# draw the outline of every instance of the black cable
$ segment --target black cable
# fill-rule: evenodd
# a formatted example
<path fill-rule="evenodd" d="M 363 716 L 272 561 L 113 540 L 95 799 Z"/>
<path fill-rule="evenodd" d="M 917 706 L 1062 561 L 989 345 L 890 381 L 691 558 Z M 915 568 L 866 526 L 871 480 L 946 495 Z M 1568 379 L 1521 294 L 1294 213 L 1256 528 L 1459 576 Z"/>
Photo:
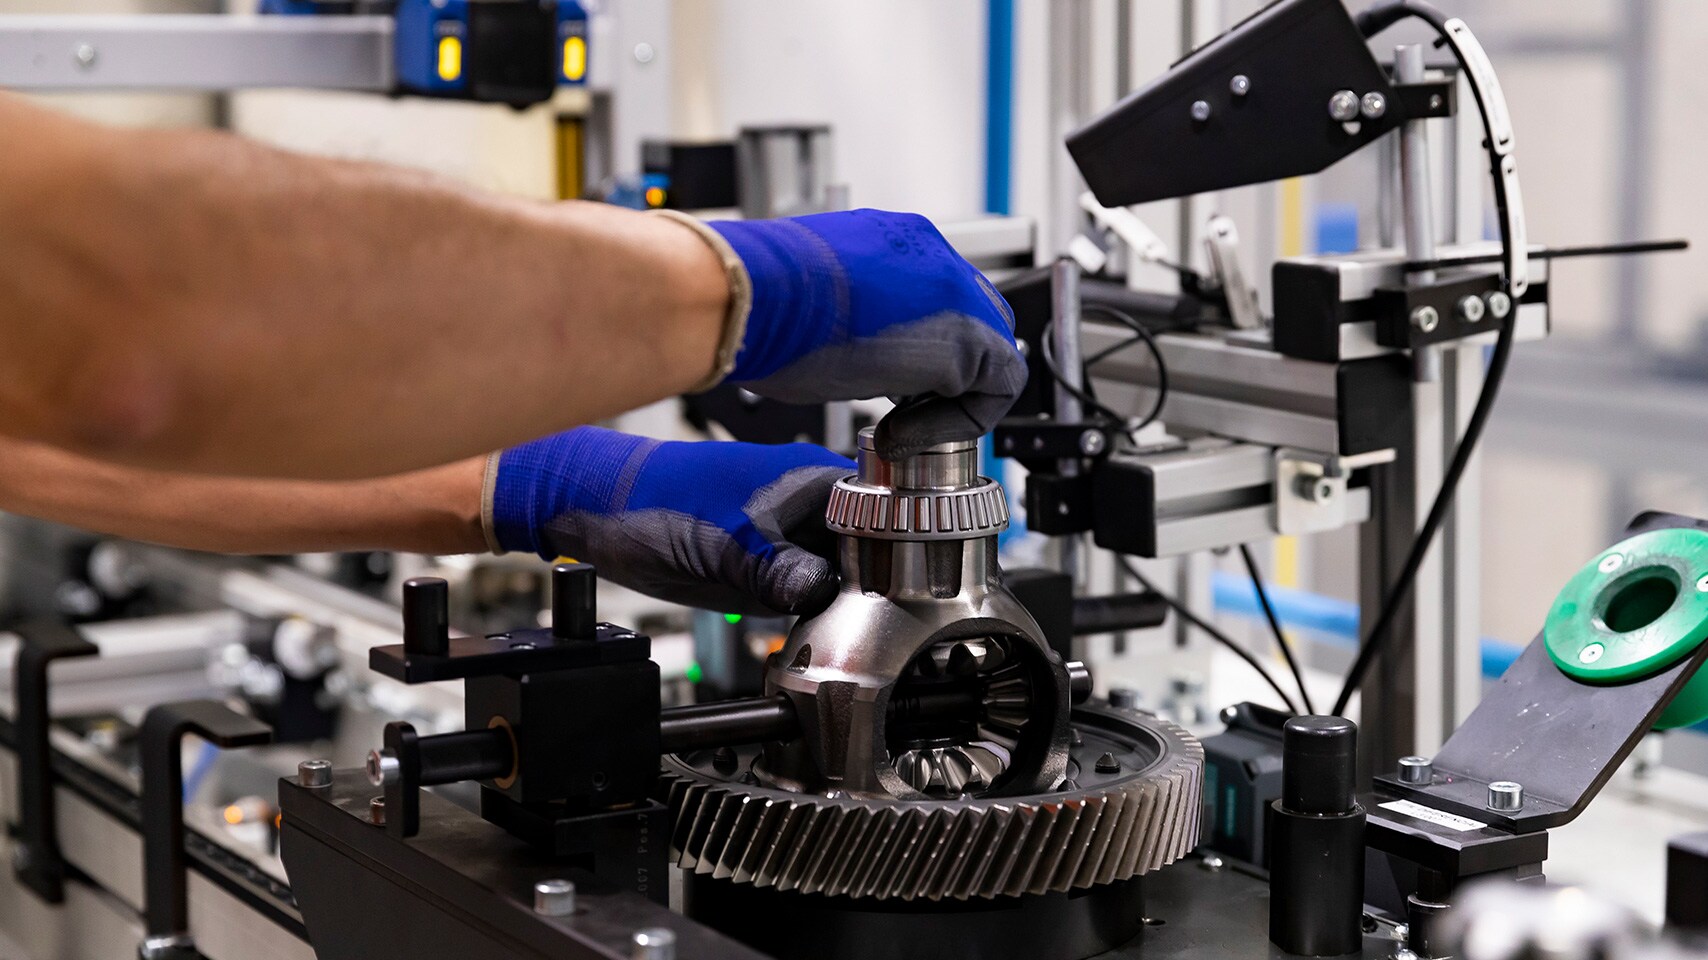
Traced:
<path fill-rule="evenodd" d="M 1490 414 L 1511 353 L 1513 338 L 1512 324 L 1508 322 L 1501 328 L 1487 372 L 1484 386 L 1425 522 L 1414 541 L 1398 577 L 1389 590 L 1377 619 L 1370 630 L 1336 700 L 1332 714 L 1341 715 L 1368 672 L 1406 598 L 1427 554 L 1428 550 L 1452 503 L 1452 496 L 1465 471 Z"/>
<path fill-rule="evenodd" d="M 1405 602 L 1432 543 L 1452 505 L 1453 497 L 1490 416 L 1511 354 L 1517 303 L 1501 326 L 1478 399 L 1423 525 L 1414 539 L 1397 578 L 1393 582 L 1345 680 L 1330 713 L 1342 715 L 1391 635 L 1389 631 Z M 1356 22 L 1367 38 L 1408 16 L 1429 22 L 1445 42 L 1447 19 L 1438 9 L 1416 0 L 1384 0 L 1359 15 Z M 1511 263 L 1514 239 L 1507 223 L 1507 196 L 1494 131 L 1480 85 L 1471 84 L 1486 134 L 1504 262 Z M 1468 70 L 1455 45 L 1446 44 Z M 1504 278 L 1508 288 L 1513 278 Z"/>
<path fill-rule="evenodd" d="M 1281 700 L 1290 713 L 1299 714 L 1298 706 L 1257 658 L 1225 634 L 1194 614 L 1178 600 L 1158 589 L 1154 583 L 1134 566 L 1128 557 L 1115 553 L 1117 562 L 1127 574 L 1147 590 L 1155 594 L 1179 616 L 1234 653 L 1260 674 Z"/>
<path fill-rule="evenodd" d="M 1052 318 L 1044 327 L 1041 336 L 1042 342 L 1041 355 L 1046 368 L 1056 383 L 1082 404 L 1088 412 L 1094 413 L 1111 420 L 1124 423 L 1126 418 L 1100 402 L 1082 387 L 1074 385 L 1065 378 L 1053 354 L 1052 335 L 1056 320 Z"/>
<path fill-rule="evenodd" d="M 1272 605 L 1255 559 L 1248 545 L 1242 543 L 1238 549 L 1251 580 L 1255 592 L 1281 654 L 1297 686 L 1306 714 L 1315 714 L 1314 706 L 1295 655 L 1285 637 L 1284 631 Z"/>
<path fill-rule="evenodd" d="M 1111 319 L 1129 328 L 1137 338 L 1145 343 L 1153 359 L 1157 374 L 1156 395 L 1149 412 L 1130 430 L 1135 433 L 1157 420 L 1166 402 L 1169 386 L 1167 367 L 1160 346 L 1153 333 L 1141 321 L 1124 311 L 1103 304 L 1093 304 L 1082 307 L 1082 316 L 1089 314 Z M 1110 351 L 1102 351 L 1093 359 L 1104 360 Z M 1085 365 L 1089 368 L 1093 361 L 1088 360 Z M 1121 345 L 1134 342 L 1130 338 Z M 1090 382 L 1089 373 L 1085 379 Z"/>
<path fill-rule="evenodd" d="M 1054 355 L 1052 333 L 1055 327 L 1055 318 L 1047 322 L 1040 337 L 1042 341 L 1041 357 L 1050 376 L 1090 412 L 1123 424 L 1130 435 L 1156 421 L 1166 403 L 1168 384 L 1166 363 L 1154 334 L 1132 315 L 1111 307 L 1095 304 L 1082 307 L 1083 312 L 1110 317 L 1133 331 L 1133 336 L 1104 349 L 1082 362 L 1082 387 L 1067 382 Z M 1120 351 L 1141 342 L 1147 345 L 1157 369 L 1157 395 L 1146 415 L 1135 421 L 1100 402 L 1091 386 L 1089 367 Z"/>

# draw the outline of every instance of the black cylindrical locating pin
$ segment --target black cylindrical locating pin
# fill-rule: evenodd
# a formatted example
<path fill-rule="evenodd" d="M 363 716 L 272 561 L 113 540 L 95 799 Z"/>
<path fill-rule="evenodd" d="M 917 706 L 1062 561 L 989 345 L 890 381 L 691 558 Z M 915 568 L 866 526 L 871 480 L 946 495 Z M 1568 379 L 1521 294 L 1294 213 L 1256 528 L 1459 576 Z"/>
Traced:
<path fill-rule="evenodd" d="M 1331 815 L 1351 812 L 1355 807 L 1356 745 L 1356 725 L 1345 718 L 1329 716 L 1305 716 L 1289 719 L 1283 726 L 1283 775 L 1281 801 L 1291 811 L 1304 814 Z"/>
<path fill-rule="evenodd" d="M 553 635 L 560 639 L 592 639 L 596 632 L 596 570 L 591 564 L 564 563 L 554 566 L 552 577 L 552 589 Z"/>
<path fill-rule="evenodd" d="M 1362 949 L 1365 813 L 1355 800 L 1356 754 L 1356 725 L 1342 717 L 1310 716 L 1289 719 L 1283 727 L 1283 795 L 1274 803 L 1270 831 L 1270 940 L 1287 953 L 1316 957 L 1338 956 Z"/>
<path fill-rule="evenodd" d="M 403 583 L 403 632 L 404 646 L 407 653 L 443 656 L 449 654 L 448 585 L 444 579 L 423 577 L 411 579 Z"/>

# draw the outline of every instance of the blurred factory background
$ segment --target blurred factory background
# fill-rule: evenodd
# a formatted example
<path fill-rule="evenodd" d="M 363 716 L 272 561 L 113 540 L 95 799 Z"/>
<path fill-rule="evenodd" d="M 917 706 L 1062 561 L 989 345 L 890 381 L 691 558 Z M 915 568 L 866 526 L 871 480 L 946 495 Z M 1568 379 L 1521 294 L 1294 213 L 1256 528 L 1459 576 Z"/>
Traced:
<path fill-rule="evenodd" d="M 1251 0 L 878 0 L 838 4 L 793 0 L 585 0 L 591 10 L 620 6 L 620 28 L 593 38 L 595 82 L 528 108 L 290 89 L 219 93 L 32 93 L 59 108 L 117 124 L 224 127 L 290 149 L 421 167 L 481 187 L 537 199 L 588 198 L 660 206 L 646 145 L 731 141 L 747 128 L 824 128 L 815 189 L 836 191 L 834 205 L 918 211 L 968 237 L 1023 217 L 1026 230 L 985 240 L 1013 267 L 1049 263 L 1085 229 L 1081 180 L 1062 138 L 1262 6 Z M 1456 630 L 1481 642 L 1455 655 L 1479 676 L 1433 678 L 1462 687 L 1494 681 L 1537 633 L 1560 586 L 1645 509 L 1708 516 L 1708 243 L 1678 253 L 1556 261 L 1549 270 L 1550 336 L 1520 346 L 1461 496 L 1457 524 L 1441 549 L 1462 614 Z M 1694 0 L 1442 0 L 1439 6 L 1471 23 L 1500 75 L 1518 139 L 1531 241 L 1568 245 L 1696 236 L 1708 218 L 1708 183 L 1699 170 L 1708 151 L 1708 5 Z M 1186 266 L 1209 270 L 1205 226 L 1219 212 L 1237 224 L 1245 270 L 1265 311 L 1271 303 L 1269 263 L 1279 258 L 1393 245 L 1393 197 L 1370 189 L 1396 157 L 1392 143 L 1356 154 L 1317 175 L 1138 205 L 1133 211 Z M 1650 737 L 1598 807 L 1556 838 L 1550 876 L 1598 882 L 1658 920 L 1666 837 L 1708 822 L 1708 730 L 1689 728 Z M 1308 537 L 1282 536 L 1257 547 L 1274 598 L 1308 664 L 1307 681 L 1327 699 L 1356 652 L 1360 629 L 1359 530 L 1351 526 Z M 1135 688 L 1142 703 L 1207 723 L 1222 704 L 1268 694 L 1228 656 L 1175 625 L 1087 641 L 1087 658 L 1102 663 L 1098 690 Z M 1223 550 L 1144 566 L 1273 665 L 1277 661 L 1239 556 Z M 1462 242 L 1498 237 L 1477 145 L 1462 139 L 1433 158 L 1455 189 L 1437 194 L 1437 222 Z M 217 5 L 159 0 L 0 0 L 0 13 L 228 13 Z M 702 669 L 686 638 L 707 623 L 619 593 L 609 609 L 651 618 L 679 640 L 679 679 Z M 697 436 L 674 399 L 620 418 L 622 428 L 662 436 Z M 0 571 L 46 537 L 33 523 L 1 517 Z M 1133 287 L 1176 292 L 1176 272 L 1121 249 Z M 1080 558 L 1084 586 L 1118 591 L 1134 584 L 1115 562 L 1100 554 Z M 1060 562 L 1047 537 L 1021 533 L 1004 540 L 1005 557 Z M 1436 746 L 1475 701 L 1447 696 L 1421 746 Z M 404 559 L 397 570 L 442 572 L 464 562 Z M 377 572 L 373 595 L 395 602 L 397 575 Z M 991 459 L 988 466 L 1019 489 L 1019 465 Z M 1418 42 L 1427 34 L 1401 27 L 1384 40 Z M 296 565 L 320 573 L 336 561 L 318 557 Z M 538 593 L 526 571 L 516 594 Z"/>

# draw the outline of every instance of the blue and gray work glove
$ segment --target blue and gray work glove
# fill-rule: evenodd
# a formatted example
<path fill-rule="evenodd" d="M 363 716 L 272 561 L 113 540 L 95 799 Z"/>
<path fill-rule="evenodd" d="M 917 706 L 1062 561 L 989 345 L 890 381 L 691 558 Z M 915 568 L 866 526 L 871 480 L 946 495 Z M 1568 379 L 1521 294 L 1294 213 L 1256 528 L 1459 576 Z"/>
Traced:
<path fill-rule="evenodd" d="M 839 582 L 830 560 L 835 543 L 823 520 L 833 483 L 854 470 L 851 461 L 808 443 L 772 446 L 727 442 L 665 442 L 583 426 L 495 454 L 489 462 L 484 520 L 493 551 L 528 550 L 550 560 L 562 556 L 596 564 L 602 576 L 625 587 L 675 602 L 728 612 L 801 612 L 819 609 L 834 597 Z"/>
<path fill-rule="evenodd" d="M 746 274 L 733 282 L 739 296 L 752 291 L 745 329 L 726 380 L 773 399 L 800 404 L 890 396 L 905 401 L 878 426 L 879 454 L 894 459 L 943 441 L 972 439 L 991 430 L 1023 390 L 1028 372 L 1015 344 L 1012 314 L 1005 300 L 979 271 L 957 254 L 929 221 L 916 215 L 867 209 L 774 220 L 715 222 L 705 225 L 731 249 L 720 251 L 729 267 L 731 251 Z"/>

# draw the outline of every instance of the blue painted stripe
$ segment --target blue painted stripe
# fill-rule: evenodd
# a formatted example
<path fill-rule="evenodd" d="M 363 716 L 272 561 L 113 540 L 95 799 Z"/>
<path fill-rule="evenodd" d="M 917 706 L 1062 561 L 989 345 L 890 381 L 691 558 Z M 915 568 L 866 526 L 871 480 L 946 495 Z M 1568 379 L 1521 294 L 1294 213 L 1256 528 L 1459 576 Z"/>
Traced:
<path fill-rule="evenodd" d="M 1015 9 L 1014 0 L 987 0 L 987 112 L 985 208 L 989 213 L 1007 215 L 1011 210 Z"/>

